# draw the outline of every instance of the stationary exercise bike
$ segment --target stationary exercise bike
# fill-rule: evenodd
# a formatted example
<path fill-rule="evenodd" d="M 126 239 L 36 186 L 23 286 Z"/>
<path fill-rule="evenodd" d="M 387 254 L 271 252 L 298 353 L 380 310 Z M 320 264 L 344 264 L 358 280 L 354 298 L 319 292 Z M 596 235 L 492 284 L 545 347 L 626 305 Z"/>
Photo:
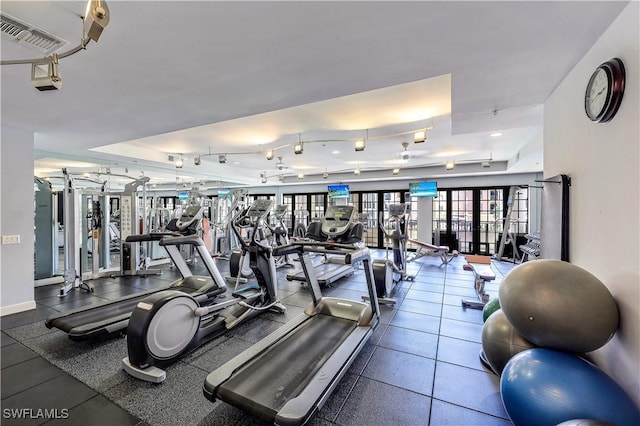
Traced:
<path fill-rule="evenodd" d="M 416 277 L 407 273 L 406 252 L 407 236 L 404 231 L 406 216 L 408 212 L 408 204 L 404 203 L 400 204 L 390 204 L 388 208 L 389 218 L 385 222 L 381 213 L 380 217 L 379 225 L 385 237 L 385 241 L 391 242 L 393 260 L 388 260 L 388 247 L 386 254 L 386 259 L 373 261 L 373 269 L 376 288 L 379 303 L 384 304 L 395 304 L 395 299 L 391 298 L 397 284 L 404 280 L 412 280 Z"/>
<path fill-rule="evenodd" d="M 123 369 L 132 376 L 149 382 L 160 383 L 166 379 L 166 373 L 161 367 L 173 363 L 182 356 L 215 337 L 262 312 L 271 311 L 283 313 L 286 309 L 277 299 L 275 262 L 271 254 L 272 248 L 269 242 L 269 229 L 266 225 L 266 218 L 273 204 L 271 200 L 256 200 L 249 209 L 234 218 L 231 222 L 232 229 L 238 236 L 243 248 L 250 255 L 250 263 L 258 283 L 235 288 L 232 293 L 233 299 L 205 306 L 201 306 L 199 297 L 192 297 L 184 293 L 169 290 L 157 293 L 139 302 L 131 316 L 127 331 L 128 356 L 122 360 Z M 251 240 L 249 243 L 239 236 L 251 227 Z M 198 238 L 192 236 L 176 238 Z M 225 288 L 223 280 L 221 286 Z"/>

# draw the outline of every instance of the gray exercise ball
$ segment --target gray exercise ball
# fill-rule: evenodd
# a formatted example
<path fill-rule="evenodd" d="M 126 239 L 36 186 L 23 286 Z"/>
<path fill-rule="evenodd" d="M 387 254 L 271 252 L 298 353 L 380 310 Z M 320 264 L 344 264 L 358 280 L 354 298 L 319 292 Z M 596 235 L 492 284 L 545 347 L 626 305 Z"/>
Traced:
<path fill-rule="evenodd" d="M 537 346 L 575 353 L 585 353 L 599 348 L 610 340 L 618 327 L 619 315 L 617 303 L 605 285 L 597 278 L 586 270 L 567 262 L 557 260 L 541 259 L 524 263 L 511 270 L 504 278 L 499 289 L 499 297 L 502 310 L 514 328 L 528 340 Z"/>
<path fill-rule="evenodd" d="M 497 375 L 501 375 L 504 368 L 508 361 L 516 354 L 527 349 L 535 347 L 535 345 L 525 339 L 510 323 L 502 310 L 498 309 L 489 316 L 483 326 L 482 333 L 482 349 L 485 355 L 485 358 L 493 370 Z"/>

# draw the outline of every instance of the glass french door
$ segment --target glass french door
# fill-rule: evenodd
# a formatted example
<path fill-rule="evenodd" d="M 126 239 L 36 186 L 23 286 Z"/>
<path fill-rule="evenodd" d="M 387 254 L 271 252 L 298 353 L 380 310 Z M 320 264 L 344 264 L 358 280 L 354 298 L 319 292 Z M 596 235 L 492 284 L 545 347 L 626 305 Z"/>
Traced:
<path fill-rule="evenodd" d="M 504 206 L 504 189 L 481 189 L 477 191 L 479 198 L 479 230 L 477 250 L 479 254 L 487 255 L 496 253 L 502 229 L 502 222 L 503 218 L 506 213 Z"/>
<path fill-rule="evenodd" d="M 318 194 L 310 194 L 310 212 L 311 220 L 322 220 L 326 209 L 326 193 L 322 193 Z"/>
<path fill-rule="evenodd" d="M 449 195 L 450 205 L 450 221 L 449 234 L 446 242 L 439 242 L 444 245 L 457 246 L 457 250 L 465 253 L 475 253 L 474 240 L 473 236 L 474 230 L 474 222 L 473 218 L 474 208 L 474 190 L 451 190 Z"/>
<path fill-rule="evenodd" d="M 448 246 L 463 253 L 468 253 L 484 255 L 492 255 L 496 253 L 500 241 L 504 220 L 508 209 L 507 199 L 509 188 L 500 187 L 498 188 L 480 188 L 438 191 L 439 197 L 433 199 L 433 219 L 434 231 L 438 233 L 440 239 L 439 244 Z M 528 193 L 526 189 L 521 189 L 517 193 L 516 207 L 512 213 L 511 221 L 517 223 L 516 235 L 527 231 L 528 225 Z"/>
<path fill-rule="evenodd" d="M 378 233 L 378 192 L 366 192 L 364 193 L 360 193 L 361 207 L 360 211 L 364 220 L 366 217 L 365 232 L 365 244 L 369 247 L 378 247 L 379 236 Z"/>

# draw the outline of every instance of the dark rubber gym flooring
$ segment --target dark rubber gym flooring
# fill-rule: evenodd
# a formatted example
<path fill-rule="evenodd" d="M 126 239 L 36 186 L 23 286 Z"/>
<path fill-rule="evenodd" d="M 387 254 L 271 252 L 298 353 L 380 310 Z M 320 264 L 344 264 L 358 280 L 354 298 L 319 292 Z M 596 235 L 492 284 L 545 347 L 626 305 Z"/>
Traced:
<path fill-rule="evenodd" d="M 126 354 L 126 339 L 119 337 L 98 342 L 72 342 L 62 331 L 46 329 L 43 321 L 52 314 L 85 305 L 98 303 L 152 288 L 162 288 L 178 277 L 177 272 L 165 266 L 162 276 L 103 278 L 89 282 L 96 288 L 94 294 L 75 291 L 63 298 L 56 297 L 58 286 L 36 287 L 35 294 L 37 309 L 4 317 L 1 321 L 1 386 L 2 424 L 124 425 L 255 425 L 258 420 L 222 402 L 211 403 L 202 394 L 202 385 L 208 373 L 299 314 L 312 301 L 306 285 L 284 279 L 291 269 L 279 268 L 279 297 L 289 310 L 285 315 L 266 313 L 213 340 L 167 368 L 167 380 L 159 385 L 138 381 L 121 370 L 120 361 Z M 316 425 L 510 425 L 499 394 L 499 378 L 483 367 L 478 356 L 481 346 L 482 312 L 461 308 L 461 298 L 475 298 L 472 273 L 463 270 L 464 258 L 460 255 L 448 267 L 440 266 L 440 258 L 427 256 L 410 263 L 410 272 L 417 272 L 416 280 L 403 282 L 395 291 L 396 307 L 382 306 L 381 324 L 322 409 L 308 423 Z M 322 290 L 324 294 L 358 300 L 367 292 L 362 269 L 353 274 Z M 514 264 L 494 261 L 492 265 L 498 279 L 488 285 L 488 292 L 496 297 L 499 283 Z M 223 275 L 228 271 L 228 261 L 215 260 Z M 384 256 L 383 252 L 373 253 L 374 258 Z"/>

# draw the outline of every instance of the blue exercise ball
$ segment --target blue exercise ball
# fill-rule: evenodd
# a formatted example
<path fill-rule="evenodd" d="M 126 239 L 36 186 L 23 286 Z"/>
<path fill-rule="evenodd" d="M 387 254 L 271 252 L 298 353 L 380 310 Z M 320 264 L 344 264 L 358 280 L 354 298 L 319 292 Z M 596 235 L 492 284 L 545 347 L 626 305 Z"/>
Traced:
<path fill-rule="evenodd" d="M 499 288 L 499 298 L 501 308 L 514 328 L 529 341 L 538 346 L 576 353 L 585 353 L 598 349 L 610 340 L 618 328 L 619 318 L 617 303 L 605 285 L 596 277 L 587 271 L 575 265 L 563 261 L 546 259 L 526 262 L 511 270 L 504 278 Z"/>
<path fill-rule="evenodd" d="M 527 426 L 554 425 L 574 419 L 589 419 L 612 423 L 621 426 L 640 426 L 640 411 L 631 399 L 619 385 L 605 373 L 593 364 L 577 356 L 564 352 L 543 348 L 532 348 L 516 354 L 505 366 L 500 382 L 502 400 L 505 408 L 513 423 L 518 426 Z"/>

